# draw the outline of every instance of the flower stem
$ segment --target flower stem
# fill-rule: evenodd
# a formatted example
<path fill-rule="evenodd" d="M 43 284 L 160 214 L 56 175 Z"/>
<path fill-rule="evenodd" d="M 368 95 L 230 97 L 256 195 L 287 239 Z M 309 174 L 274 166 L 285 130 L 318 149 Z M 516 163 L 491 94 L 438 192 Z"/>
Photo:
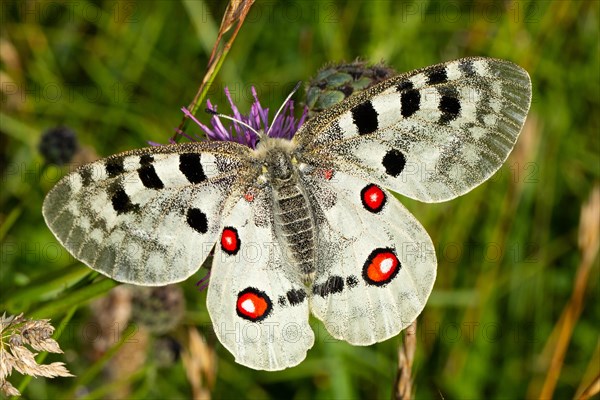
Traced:
<path fill-rule="evenodd" d="M 254 1 L 255 0 L 231 0 L 228 5 L 222 20 L 217 39 L 213 48 L 208 64 L 206 73 L 194 98 L 187 108 L 192 114 L 196 113 L 206 97 L 206 95 L 212 84 L 236 38 L 239 31 Z M 171 139 L 177 142 L 182 135 L 178 132 L 184 133 L 189 121 L 189 117 L 185 114 L 176 132 Z M 224 34 L 230 30 L 234 23 L 236 24 L 234 31 L 228 41 L 224 44 L 222 49 L 218 49 L 222 43 Z"/>

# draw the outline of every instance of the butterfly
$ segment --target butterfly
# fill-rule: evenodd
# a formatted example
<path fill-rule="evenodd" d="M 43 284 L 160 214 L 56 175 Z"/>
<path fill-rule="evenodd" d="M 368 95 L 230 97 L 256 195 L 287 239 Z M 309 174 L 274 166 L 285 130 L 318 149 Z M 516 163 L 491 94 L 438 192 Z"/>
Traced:
<path fill-rule="evenodd" d="M 425 229 L 394 197 L 393 192 L 425 202 L 441 202 L 460 196 L 487 180 L 506 160 L 522 129 L 531 101 L 531 81 L 525 69 L 507 61 L 485 58 L 465 58 L 397 75 L 354 95 L 307 120 L 292 139 L 277 138 L 262 134 L 256 148 L 225 141 L 205 141 L 145 148 L 118 154 L 83 166 L 60 180 L 44 199 L 43 213 L 46 223 L 63 246 L 92 269 L 118 281 L 142 285 L 162 285 L 182 281 L 195 273 L 214 250 L 206 304 L 218 339 L 242 365 L 261 370 L 280 370 L 300 364 L 316 338 L 309 324 L 310 312 L 323 322 L 330 335 L 354 345 L 369 345 L 395 336 L 419 316 L 434 286 L 437 264 L 434 247 Z"/>

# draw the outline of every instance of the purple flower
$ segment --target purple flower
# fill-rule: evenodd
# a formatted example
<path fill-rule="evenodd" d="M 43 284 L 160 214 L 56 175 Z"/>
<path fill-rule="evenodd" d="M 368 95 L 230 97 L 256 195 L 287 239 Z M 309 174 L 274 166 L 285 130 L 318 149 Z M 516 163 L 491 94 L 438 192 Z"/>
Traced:
<path fill-rule="evenodd" d="M 218 115 L 214 115 L 210 120 L 212 127 L 208 127 L 197 120 L 185 107 L 181 110 L 198 125 L 206 134 L 210 140 L 231 141 L 246 145 L 254 149 L 258 140 L 257 132 L 266 132 L 271 137 L 291 139 L 299 128 L 304 122 L 308 114 L 308 108 L 305 107 L 299 120 L 294 117 L 294 102 L 290 99 L 291 95 L 286 100 L 270 126 L 268 117 L 269 109 L 262 106 L 258 99 L 256 91 L 254 87 L 251 88 L 254 99 L 254 102 L 251 107 L 249 115 L 242 115 L 232 100 L 229 90 L 225 87 L 225 93 L 234 114 L 230 117 L 242 123 L 234 121 L 227 127 L 222 123 L 221 119 Z M 211 111 L 217 110 L 208 99 L 207 104 L 207 109 Z"/>

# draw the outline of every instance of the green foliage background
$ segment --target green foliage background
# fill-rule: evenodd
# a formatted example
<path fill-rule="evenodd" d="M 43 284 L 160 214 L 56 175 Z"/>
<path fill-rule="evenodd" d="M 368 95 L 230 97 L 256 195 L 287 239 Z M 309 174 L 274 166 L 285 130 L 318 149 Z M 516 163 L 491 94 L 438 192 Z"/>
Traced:
<path fill-rule="evenodd" d="M 222 88 L 228 85 L 241 111 L 251 104 L 250 86 L 256 86 L 262 103 L 276 109 L 296 82 L 309 80 L 325 63 L 360 58 L 373 62 L 384 60 L 399 72 L 465 56 L 487 56 L 511 60 L 529 71 L 533 84 L 533 101 L 528 122 L 512 155 L 497 175 L 470 193 L 446 204 L 422 204 L 406 199 L 402 200 L 430 232 L 438 253 L 439 275 L 430 301 L 419 319 L 417 352 L 413 370 L 416 398 L 535 398 L 550 367 L 548 339 L 572 293 L 581 254 L 577 246 L 580 209 L 600 176 L 599 1 L 403 2 L 391 1 L 259 1 L 254 5 L 208 95 L 221 111 L 229 110 Z M 44 129 L 66 124 L 77 132 L 80 142 L 103 156 L 146 145 L 148 140 L 165 143 L 181 120 L 180 108 L 189 104 L 201 82 L 226 2 L 180 1 L 77 1 L 2 1 L 1 20 L 1 86 L 0 165 L 2 169 L 0 222 L 1 258 L 0 309 L 53 320 L 55 324 L 72 315 L 59 342 L 67 354 L 60 357 L 78 378 L 32 379 L 24 393 L 29 398 L 111 397 L 103 361 L 90 361 L 91 338 L 82 334 L 91 314 L 87 302 L 105 293 L 115 284 L 94 274 L 63 251 L 42 221 L 41 208 L 44 195 L 67 169 L 45 166 L 36 146 Z M 214 398 L 390 398 L 395 383 L 399 337 L 363 349 L 328 339 L 320 322 L 312 321 L 320 336 L 305 361 L 295 368 L 275 373 L 254 371 L 238 365 L 213 336 L 203 294 L 194 285 L 202 271 L 182 284 L 187 301 L 184 325 L 197 325 L 217 354 L 216 381 L 211 389 Z M 597 258 L 587 285 L 582 315 L 577 320 L 554 394 L 556 398 L 570 398 L 600 372 L 598 329 L 600 318 Z M 162 370 L 150 359 L 138 373 L 123 380 L 131 385 L 131 398 L 186 398 L 192 394 L 181 362 Z M 14 373 L 10 380 L 18 387 L 21 377 Z"/>

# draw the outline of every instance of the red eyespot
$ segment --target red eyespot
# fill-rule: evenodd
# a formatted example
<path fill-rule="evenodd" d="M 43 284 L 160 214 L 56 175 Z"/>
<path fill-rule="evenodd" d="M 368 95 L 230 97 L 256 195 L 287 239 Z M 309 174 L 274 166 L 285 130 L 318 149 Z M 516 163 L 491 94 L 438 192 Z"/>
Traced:
<path fill-rule="evenodd" d="M 248 193 L 244 194 L 244 197 L 247 202 L 252 202 L 254 199 L 254 194 L 250 192 L 246 192 Z"/>
<path fill-rule="evenodd" d="M 363 277 L 366 282 L 373 285 L 380 286 L 385 285 L 395 278 L 401 267 L 401 265 L 393 249 L 385 248 L 380 248 L 374 250 L 369 256 L 366 261 L 363 268 Z"/>
<path fill-rule="evenodd" d="M 221 237 L 221 247 L 224 252 L 230 255 L 236 255 L 240 248 L 240 239 L 236 228 L 230 227 L 224 227 Z"/>
<path fill-rule="evenodd" d="M 255 322 L 262 320 L 268 316 L 272 308 L 272 304 L 270 298 L 263 292 L 257 289 L 249 287 L 239 293 L 236 308 L 237 314 L 242 318 Z"/>
<path fill-rule="evenodd" d="M 331 180 L 334 174 L 334 171 L 332 169 L 328 169 L 323 171 L 324 178 L 327 180 Z"/>
<path fill-rule="evenodd" d="M 386 193 L 378 186 L 374 184 L 370 184 L 361 189 L 361 200 L 364 207 L 370 212 L 377 213 L 382 210 L 386 202 Z"/>

